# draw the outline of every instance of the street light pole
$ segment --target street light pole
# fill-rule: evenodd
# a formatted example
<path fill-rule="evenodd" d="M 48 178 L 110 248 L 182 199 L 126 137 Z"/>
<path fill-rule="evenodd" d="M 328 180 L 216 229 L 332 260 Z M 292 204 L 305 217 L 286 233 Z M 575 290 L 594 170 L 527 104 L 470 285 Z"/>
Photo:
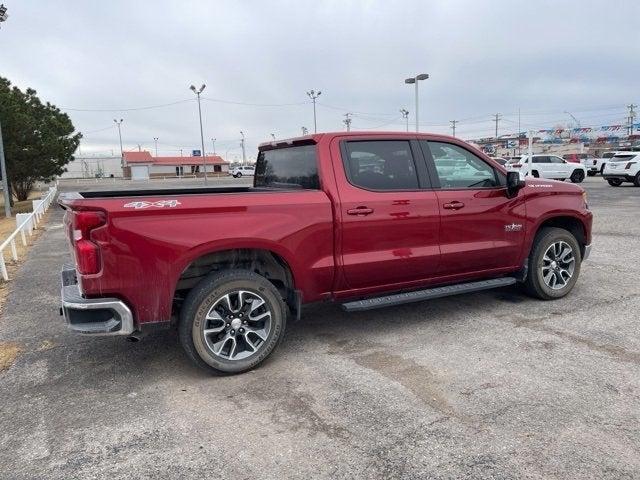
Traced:
<path fill-rule="evenodd" d="M 429 78 L 429 74 L 419 74 L 414 77 L 412 77 L 405 79 L 405 84 L 415 84 L 415 112 L 416 128 L 416 132 L 420 131 L 419 130 L 419 96 L 418 81 L 425 80 Z"/>
<path fill-rule="evenodd" d="M 158 143 L 159 137 L 154 137 L 155 147 L 155 156 L 158 157 Z"/>
<path fill-rule="evenodd" d="M 305 93 L 312 99 L 313 104 L 314 122 L 314 133 L 317 133 L 317 129 L 316 110 L 316 99 L 321 95 L 321 91 L 316 92 L 313 90 L 311 90 Z"/>
<path fill-rule="evenodd" d="M 9 190 L 9 186 L 4 153 L 3 141 L 1 125 L 0 121 L 0 170 L 2 177 L 2 181 L 4 201 L 5 216 L 8 218 L 12 217 L 11 210 L 10 197 Z"/>
<path fill-rule="evenodd" d="M 203 160 L 204 178 L 204 182 L 206 186 L 207 183 L 206 158 L 204 143 L 203 128 L 202 122 L 201 107 L 200 96 L 205 87 L 207 86 L 203 83 L 199 90 L 193 84 L 189 87 L 197 96 L 198 108 L 200 128 L 201 138 L 202 156 Z"/>
<path fill-rule="evenodd" d="M 243 162 L 243 166 L 246 166 L 246 160 L 245 141 L 245 136 L 243 132 L 244 131 L 240 131 L 241 137 L 242 135 L 241 142 L 242 154 Z"/>
<path fill-rule="evenodd" d="M 408 118 L 409 114 L 409 111 L 404 108 L 403 108 L 399 110 L 405 120 L 406 124 L 406 132 L 410 131 L 409 130 L 409 122 Z"/>
<path fill-rule="evenodd" d="M 124 163 L 123 148 L 121 132 L 121 125 L 123 121 L 122 117 L 119 121 L 115 119 L 113 120 L 116 124 L 118 129 L 121 154 L 121 168 L 124 168 Z"/>
<path fill-rule="evenodd" d="M 216 151 L 215 146 L 216 138 L 212 138 L 211 141 L 212 141 L 213 151 L 213 155 L 216 155 Z"/>

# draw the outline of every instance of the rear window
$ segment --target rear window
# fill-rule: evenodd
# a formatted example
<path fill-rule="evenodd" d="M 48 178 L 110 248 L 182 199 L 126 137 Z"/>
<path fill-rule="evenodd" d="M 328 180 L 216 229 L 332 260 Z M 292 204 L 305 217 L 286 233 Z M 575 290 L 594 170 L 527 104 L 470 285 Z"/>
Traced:
<path fill-rule="evenodd" d="M 633 159 L 636 155 L 634 154 L 628 154 L 624 155 L 616 155 L 610 160 L 615 161 L 624 161 Z"/>
<path fill-rule="evenodd" d="M 263 151 L 259 153 L 255 168 L 254 187 L 276 188 L 289 189 L 293 188 L 302 189 L 320 189 L 317 166 L 316 149 L 315 145 L 304 145 Z"/>
<path fill-rule="evenodd" d="M 614 152 L 605 152 L 602 156 L 602 158 L 612 158 L 614 156 Z"/>

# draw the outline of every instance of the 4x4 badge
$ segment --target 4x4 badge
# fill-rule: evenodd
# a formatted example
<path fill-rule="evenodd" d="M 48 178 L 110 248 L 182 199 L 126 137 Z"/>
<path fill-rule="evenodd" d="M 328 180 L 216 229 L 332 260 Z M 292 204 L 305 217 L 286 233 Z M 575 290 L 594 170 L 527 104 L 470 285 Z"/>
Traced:
<path fill-rule="evenodd" d="M 151 207 L 175 207 L 181 204 L 178 200 L 162 200 L 154 202 L 140 201 L 130 202 L 122 206 L 125 208 L 143 209 Z"/>

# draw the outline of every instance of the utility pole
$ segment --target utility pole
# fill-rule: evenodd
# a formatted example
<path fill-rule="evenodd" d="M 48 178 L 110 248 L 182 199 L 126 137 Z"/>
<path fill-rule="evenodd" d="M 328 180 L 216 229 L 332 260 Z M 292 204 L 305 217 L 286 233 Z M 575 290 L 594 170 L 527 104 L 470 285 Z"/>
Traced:
<path fill-rule="evenodd" d="M 628 121 L 629 119 L 628 126 L 629 124 L 628 133 L 629 136 L 633 135 L 633 129 L 634 121 L 636 113 L 635 112 L 635 108 L 637 108 L 637 105 L 633 104 L 631 104 L 626 106 L 629 110 L 629 114 Z"/>
<path fill-rule="evenodd" d="M 306 136 L 308 133 L 308 128 L 304 126 L 301 127 L 302 135 L 302 136 Z"/>
<path fill-rule="evenodd" d="M 459 122 L 456 120 L 452 120 L 450 121 L 452 130 L 452 136 L 455 137 L 456 135 L 456 124 Z"/>
<path fill-rule="evenodd" d="M 495 137 L 497 140 L 498 136 L 498 126 L 499 120 L 500 120 L 502 115 L 500 113 L 496 113 L 494 116 L 495 126 Z"/>
<path fill-rule="evenodd" d="M 215 143 L 217 139 L 215 138 L 211 138 L 213 149 L 213 155 L 216 155 Z"/>
<path fill-rule="evenodd" d="M 122 117 L 119 121 L 115 119 L 113 120 L 116 124 L 118 129 L 121 154 L 121 168 L 124 168 L 124 161 L 123 148 L 121 132 L 121 125 L 123 121 Z"/>
<path fill-rule="evenodd" d="M 158 157 L 158 143 L 159 137 L 152 137 L 154 138 L 155 146 L 155 156 Z"/>
<path fill-rule="evenodd" d="M 206 186 L 207 184 L 206 159 L 205 149 L 204 144 L 203 127 L 202 122 L 201 107 L 200 96 L 202 92 L 207 86 L 203 83 L 199 90 L 193 84 L 189 87 L 197 96 L 198 108 L 200 128 L 201 140 L 201 144 L 202 150 L 201 152 L 203 161 L 204 177 L 204 182 Z"/>
<path fill-rule="evenodd" d="M 349 113 L 346 113 L 345 115 L 344 113 L 345 119 L 343 122 L 346 126 L 347 133 L 348 132 L 350 132 L 350 128 L 352 121 L 353 120 L 349 117 L 353 114 Z"/>
<path fill-rule="evenodd" d="M 321 91 L 314 92 L 316 91 L 312 90 L 311 90 L 305 93 L 312 99 L 313 104 L 314 122 L 314 133 L 317 133 L 317 129 L 316 110 L 316 99 L 321 95 Z"/>
<path fill-rule="evenodd" d="M 273 142 L 274 140 L 275 142 L 276 138 L 274 133 L 269 134 L 271 135 Z"/>
<path fill-rule="evenodd" d="M 409 121 L 408 117 L 409 115 L 409 111 L 404 108 L 403 108 L 399 110 L 405 120 L 406 126 L 406 132 L 410 131 L 409 130 Z"/>
<path fill-rule="evenodd" d="M 416 132 L 420 131 L 419 130 L 419 106 L 418 85 L 419 81 L 428 79 L 430 74 L 420 74 L 412 77 L 405 79 L 405 84 L 415 84 L 415 110 Z"/>
<path fill-rule="evenodd" d="M 12 216 L 11 211 L 11 207 L 9 189 L 9 185 L 6 168 L 3 143 L 2 131 L 0 122 L 0 172 L 2 176 L 2 180 L 3 192 L 5 207 L 5 215 L 8 219 Z"/>
<path fill-rule="evenodd" d="M 245 141 L 245 136 L 243 132 L 244 131 L 240 131 L 241 136 L 242 136 L 240 144 L 242 151 L 243 166 L 246 166 L 246 160 Z"/>

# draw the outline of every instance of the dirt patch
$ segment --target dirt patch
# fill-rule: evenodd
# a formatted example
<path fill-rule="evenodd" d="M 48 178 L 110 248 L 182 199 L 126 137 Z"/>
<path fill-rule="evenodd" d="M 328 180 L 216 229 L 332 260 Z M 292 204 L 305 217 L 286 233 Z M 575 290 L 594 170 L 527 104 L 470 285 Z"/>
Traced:
<path fill-rule="evenodd" d="M 0 372 L 8 369 L 12 366 L 16 359 L 21 353 L 22 349 L 17 343 L 13 342 L 0 342 Z"/>

